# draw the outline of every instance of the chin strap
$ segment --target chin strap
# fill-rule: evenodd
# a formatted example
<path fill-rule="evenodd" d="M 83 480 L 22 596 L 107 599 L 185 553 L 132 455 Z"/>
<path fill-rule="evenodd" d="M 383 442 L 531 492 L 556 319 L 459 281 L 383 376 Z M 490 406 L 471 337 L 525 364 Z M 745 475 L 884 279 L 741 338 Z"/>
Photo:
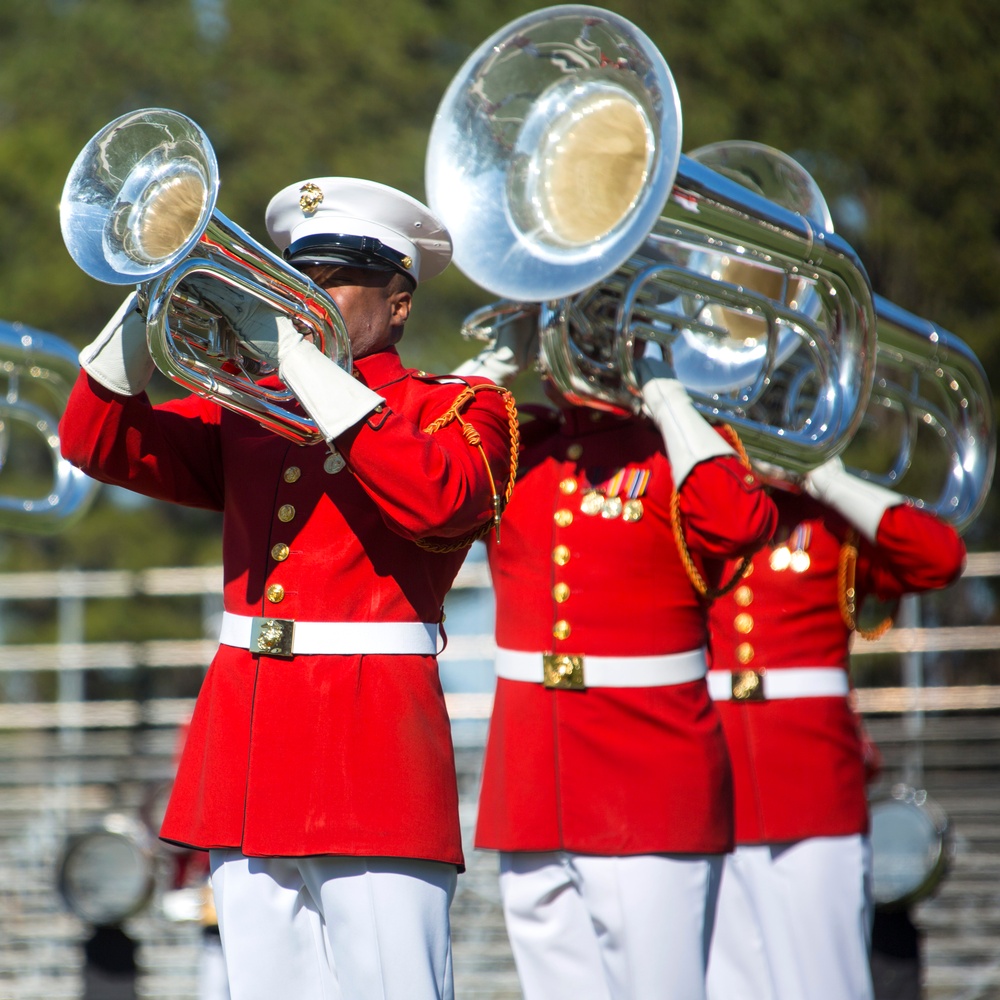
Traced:
<path fill-rule="evenodd" d="M 477 449 L 484 463 L 491 486 L 493 517 L 479 528 L 457 540 L 446 542 L 431 542 L 421 539 L 415 539 L 416 544 L 422 548 L 433 552 L 446 553 L 467 547 L 485 536 L 493 526 L 496 532 L 496 540 L 500 542 L 500 522 L 503 511 L 509 502 L 516 478 L 519 448 L 519 431 L 515 401 L 510 391 L 493 383 L 473 386 L 466 386 L 459 394 L 445 413 L 423 429 L 425 433 L 432 434 L 454 421 L 458 421 L 467 444 Z M 481 391 L 499 392 L 503 398 L 507 414 L 510 437 L 509 450 L 509 472 L 507 485 L 503 497 L 499 494 L 489 462 L 482 447 L 480 434 L 473 425 L 462 418 L 461 412 L 474 398 Z"/>
<path fill-rule="evenodd" d="M 710 587 L 695 565 L 686 542 L 681 521 L 679 505 L 679 492 L 675 487 L 671 499 L 670 511 L 672 528 L 678 550 L 689 579 L 698 594 L 711 601 L 730 592 L 743 578 L 752 560 L 752 555 L 742 557 L 732 577 L 724 584 L 717 588 Z M 723 424 L 720 428 L 747 470 L 752 469 L 748 456 L 736 430 L 729 425 Z"/>
<path fill-rule="evenodd" d="M 879 639 L 891 629 L 899 603 L 897 599 L 892 613 L 872 629 L 861 629 L 856 622 L 858 609 L 855 579 L 858 552 L 859 534 L 855 529 L 851 529 L 841 547 L 838 566 L 838 600 L 841 617 L 847 628 L 866 640 L 871 641 Z"/>

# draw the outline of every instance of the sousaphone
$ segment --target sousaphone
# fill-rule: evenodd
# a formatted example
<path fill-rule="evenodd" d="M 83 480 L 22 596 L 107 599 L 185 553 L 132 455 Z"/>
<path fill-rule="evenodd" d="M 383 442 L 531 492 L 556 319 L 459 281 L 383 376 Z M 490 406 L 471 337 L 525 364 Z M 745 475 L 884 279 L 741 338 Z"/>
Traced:
<path fill-rule="evenodd" d="M 624 412 L 639 412 L 642 402 L 633 360 L 645 341 L 659 344 L 702 413 L 736 426 L 750 454 L 796 472 L 806 471 L 841 451 L 860 425 L 875 371 L 875 318 L 870 282 L 854 250 L 824 227 L 681 155 L 681 113 L 676 87 L 665 60 L 649 39 L 627 20 L 602 8 L 570 5 L 545 8 L 511 22 L 482 43 L 461 68 L 441 101 L 429 139 L 426 176 L 428 202 L 453 235 L 455 264 L 471 279 L 503 300 L 470 316 L 465 334 L 490 339 L 511 316 L 538 315 L 541 368 L 569 401 Z"/>
<path fill-rule="evenodd" d="M 30 328 L 21 322 L 0 322 L 0 498 L 0 528 L 44 534 L 65 530 L 87 512 L 100 486 L 61 456 L 57 427 L 79 369 L 76 349 L 55 335 Z"/>
<path fill-rule="evenodd" d="M 951 332 L 902 308 L 881 296 L 874 295 L 877 341 L 875 376 L 862 421 L 841 455 L 851 473 L 897 491 L 962 531 L 976 518 L 987 498 L 994 474 L 996 431 L 992 397 L 985 371 L 971 348 Z M 689 155 L 720 173 L 816 221 L 832 233 L 833 217 L 815 180 L 790 156 L 763 144 L 746 141 L 728 141 L 705 146 Z"/>

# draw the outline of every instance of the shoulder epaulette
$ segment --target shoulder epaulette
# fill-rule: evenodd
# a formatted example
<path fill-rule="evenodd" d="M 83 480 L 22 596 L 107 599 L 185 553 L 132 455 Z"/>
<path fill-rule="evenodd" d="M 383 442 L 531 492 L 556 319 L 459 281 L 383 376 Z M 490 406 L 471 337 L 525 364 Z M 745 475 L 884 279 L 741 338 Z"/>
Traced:
<path fill-rule="evenodd" d="M 461 376 L 450 374 L 434 374 L 419 370 L 414 370 L 410 372 L 412 378 L 429 384 L 448 385 L 446 384 L 468 385 L 469 380 Z"/>

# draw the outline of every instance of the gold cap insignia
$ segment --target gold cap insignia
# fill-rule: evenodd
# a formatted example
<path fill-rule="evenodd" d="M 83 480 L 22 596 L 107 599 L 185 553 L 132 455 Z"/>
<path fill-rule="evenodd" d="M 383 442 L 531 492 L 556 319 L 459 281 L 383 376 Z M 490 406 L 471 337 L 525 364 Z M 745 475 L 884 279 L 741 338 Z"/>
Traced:
<path fill-rule="evenodd" d="M 300 189 L 300 197 L 299 201 L 300 207 L 304 213 L 313 213 L 323 201 L 324 197 L 322 190 L 315 184 L 310 182 L 303 185 Z"/>
<path fill-rule="evenodd" d="M 413 261 L 410 256 L 402 256 L 401 263 L 404 268 L 408 269 L 412 267 Z"/>

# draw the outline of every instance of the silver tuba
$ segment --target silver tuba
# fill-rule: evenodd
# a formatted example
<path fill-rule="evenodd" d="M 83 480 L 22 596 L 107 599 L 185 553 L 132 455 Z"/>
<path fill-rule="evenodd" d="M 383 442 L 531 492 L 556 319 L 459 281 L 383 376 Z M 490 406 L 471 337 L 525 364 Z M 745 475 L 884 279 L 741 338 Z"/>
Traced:
<path fill-rule="evenodd" d="M 67 342 L 19 323 L 0 322 L 0 491 L 0 528 L 46 534 L 65 529 L 86 512 L 99 489 L 99 484 L 71 465 L 59 452 L 58 423 L 79 369 L 76 351 Z"/>
<path fill-rule="evenodd" d="M 219 300 L 245 297 L 279 314 L 288 314 L 340 367 L 351 370 L 351 352 L 346 326 L 333 300 L 316 285 L 215 210 L 219 181 L 215 152 L 199 125 L 174 110 L 151 108 L 125 114 L 100 130 L 80 152 L 65 182 L 60 208 L 63 239 L 73 259 L 90 276 L 111 284 L 137 284 L 148 303 L 145 311 L 150 354 L 161 372 L 180 385 L 254 419 L 269 429 L 302 445 L 322 439 L 314 421 L 300 412 L 292 392 L 263 382 L 277 371 L 271 344 L 254 341 L 229 322 Z"/>
<path fill-rule="evenodd" d="M 962 531 L 973 521 L 986 501 L 994 473 L 996 432 L 991 393 L 984 370 L 972 350 L 955 335 L 876 294 L 875 301 L 877 344 L 874 382 L 860 426 L 841 454 L 847 467 L 853 474 L 898 491 Z M 774 148 L 747 140 L 716 143 L 691 153 L 692 157 L 775 201 L 812 218 L 833 232 L 832 216 L 817 183 L 796 161 Z"/>
<path fill-rule="evenodd" d="M 637 345 L 659 343 L 701 412 L 735 426 L 752 456 L 799 473 L 840 452 L 860 424 L 875 371 L 875 319 L 870 282 L 854 250 L 816 221 L 781 207 L 680 153 L 680 104 L 664 58 L 641 31 L 619 16 L 594 6 L 558 6 L 534 12 L 510 23 L 485 41 L 463 65 L 442 99 L 429 139 L 426 182 L 429 205 L 453 234 L 455 263 L 469 278 L 505 300 L 470 316 L 465 334 L 487 339 L 511 318 L 538 311 L 540 366 L 568 400 L 623 412 L 638 412 L 642 402 L 634 367 Z"/>
<path fill-rule="evenodd" d="M 844 464 L 856 475 L 896 490 L 951 524 L 959 533 L 965 530 L 979 514 L 990 492 L 995 466 L 996 426 L 991 392 L 983 366 L 967 344 L 943 328 L 876 295 L 878 342 L 875 382 L 862 425 L 843 453 Z"/>

